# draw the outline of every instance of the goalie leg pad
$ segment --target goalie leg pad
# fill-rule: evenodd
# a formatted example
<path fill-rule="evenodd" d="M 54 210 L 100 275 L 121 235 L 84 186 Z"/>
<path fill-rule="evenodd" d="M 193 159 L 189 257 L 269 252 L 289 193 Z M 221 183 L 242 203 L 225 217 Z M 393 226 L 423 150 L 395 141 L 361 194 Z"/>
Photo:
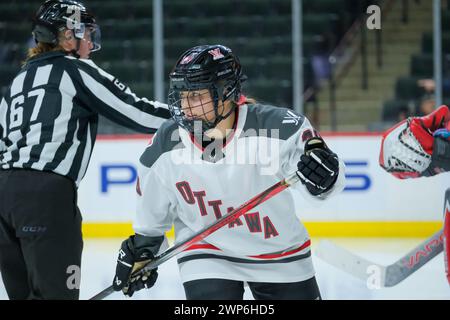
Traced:
<path fill-rule="evenodd" d="M 444 242 L 443 240 L 444 248 L 444 253 L 445 267 L 446 275 L 449 285 L 450 283 L 450 272 L 449 268 L 450 246 L 450 189 L 448 189 L 446 193 L 445 201 L 444 216 Z"/>

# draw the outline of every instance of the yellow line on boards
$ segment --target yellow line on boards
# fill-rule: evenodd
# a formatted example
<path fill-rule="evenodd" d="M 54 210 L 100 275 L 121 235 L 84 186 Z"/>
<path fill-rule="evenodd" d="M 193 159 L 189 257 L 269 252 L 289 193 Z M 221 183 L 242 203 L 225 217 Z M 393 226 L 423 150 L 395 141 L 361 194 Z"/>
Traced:
<path fill-rule="evenodd" d="M 352 222 L 347 221 L 343 222 L 305 222 L 304 224 L 311 237 L 428 237 L 437 231 L 442 227 L 443 223 L 438 221 L 403 221 L 381 222 L 376 221 L 360 222 Z"/>
<path fill-rule="evenodd" d="M 368 221 L 360 222 L 350 221 L 328 222 L 317 222 L 303 222 L 311 237 L 426 237 L 431 235 L 442 227 L 442 222 L 438 221 L 394 221 L 390 222 Z M 83 224 L 83 234 L 84 238 L 96 238 L 119 237 L 126 238 L 134 233 L 131 223 L 97 223 L 87 222 Z M 173 229 L 166 233 L 169 238 L 173 238 L 174 233 Z"/>

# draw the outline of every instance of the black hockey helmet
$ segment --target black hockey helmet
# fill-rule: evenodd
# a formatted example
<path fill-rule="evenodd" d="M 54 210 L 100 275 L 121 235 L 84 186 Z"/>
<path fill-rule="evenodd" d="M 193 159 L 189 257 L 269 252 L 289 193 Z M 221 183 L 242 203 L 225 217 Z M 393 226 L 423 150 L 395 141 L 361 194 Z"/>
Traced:
<path fill-rule="evenodd" d="M 168 99 L 169 109 L 175 121 L 182 127 L 191 132 L 194 132 L 194 125 L 195 121 L 202 121 L 202 132 L 214 127 L 222 120 L 226 118 L 232 113 L 238 102 L 241 94 L 241 83 L 244 79 L 240 62 L 237 56 L 229 48 L 222 45 L 203 45 L 191 48 L 182 54 L 169 76 L 170 80 L 170 85 Z M 202 90 L 203 89 L 208 89 L 213 103 L 215 115 L 214 120 L 208 121 L 204 119 L 197 119 L 186 116 L 181 107 L 181 92 L 188 93 L 194 91 Z M 230 99 L 233 101 L 231 110 L 226 113 L 219 111 L 219 103 Z"/>
<path fill-rule="evenodd" d="M 65 29 L 69 29 L 73 31 L 73 35 L 78 41 L 84 38 L 86 29 L 90 29 L 91 41 L 93 45 L 92 52 L 97 51 L 101 48 L 100 39 L 100 29 L 93 14 L 89 12 L 81 2 L 73 0 L 46 0 L 37 11 L 33 19 L 33 29 L 32 33 L 36 42 L 48 43 L 54 45 L 58 44 L 58 33 Z"/>

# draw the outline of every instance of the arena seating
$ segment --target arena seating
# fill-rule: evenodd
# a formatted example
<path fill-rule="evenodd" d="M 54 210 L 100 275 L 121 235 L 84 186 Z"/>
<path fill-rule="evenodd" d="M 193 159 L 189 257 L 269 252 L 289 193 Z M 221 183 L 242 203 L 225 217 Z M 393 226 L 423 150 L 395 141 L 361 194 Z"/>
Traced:
<path fill-rule="evenodd" d="M 410 75 L 402 77 L 397 79 L 395 100 L 401 105 L 407 103 L 415 105 L 412 111 L 412 115 L 414 115 L 414 110 L 417 111 L 421 100 L 428 94 L 424 89 L 418 85 L 418 81 L 422 79 L 432 79 L 434 66 L 433 51 L 433 35 L 431 31 L 424 33 L 422 37 L 421 52 L 406 58 L 410 59 Z M 446 80 L 450 78 L 450 9 L 442 10 L 442 46 L 443 58 L 442 62 L 443 72 L 443 76 Z M 388 106 L 396 104 L 391 101 L 386 101 L 384 105 L 382 117 L 383 120 L 389 120 L 386 116 L 387 114 L 388 118 L 390 113 L 384 111 Z M 450 90 L 443 90 L 444 103 L 450 104 Z"/>
<path fill-rule="evenodd" d="M 244 87 L 249 95 L 261 100 L 288 107 L 292 107 L 292 77 L 291 0 L 232 0 L 228 1 L 216 0 L 172 0 L 163 2 L 164 16 L 164 72 L 167 76 L 178 56 L 189 47 L 207 43 L 219 43 L 229 46 L 240 56 L 245 72 L 249 78 Z M 84 2 L 96 15 L 102 31 L 102 51 L 92 54 L 91 58 L 101 67 L 126 83 L 137 95 L 152 98 L 153 92 L 153 38 L 152 0 L 125 1 L 121 0 L 102 1 L 98 0 Z M 352 22 L 352 17 L 348 10 L 351 0 L 314 0 L 304 7 L 303 30 L 305 86 L 313 85 L 315 81 L 310 61 L 313 54 L 317 53 L 318 47 L 327 54 L 334 47 L 339 39 Z M 19 0 L 0 3 L 0 39 L 4 53 L 0 51 L 0 96 L 20 68 L 27 48 L 32 43 L 31 32 L 31 17 L 42 1 L 32 0 L 25 2 Z M 116 132 L 116 128 L 108 128 L 107 132 Z"/>

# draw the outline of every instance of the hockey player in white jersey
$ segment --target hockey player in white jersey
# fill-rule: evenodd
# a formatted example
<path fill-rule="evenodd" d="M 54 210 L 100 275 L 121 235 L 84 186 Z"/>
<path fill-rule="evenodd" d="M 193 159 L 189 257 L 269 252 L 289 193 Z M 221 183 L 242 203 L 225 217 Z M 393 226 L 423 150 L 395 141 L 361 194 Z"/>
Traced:
<path fill-rule="evenodd" d="M 301 200 L 322 201 L 343 189 L 345 179 L 343 162 L 331 151 L 306 118 L 288 109 L 259 104 L 241 94 L 242 70 L 238 59 L 229 48 L 219 45 L 205 45 L 190 49 L 181 56 L 170 75 L 169 107 L 173 119 L 161 127 L 141 157 L 139 169 L 137 216 L 134 225 L 135 234 L 123 242 L 120 250 L 113 287 L 130 296 L 137 290 L 152 287 L 158 275 L 155 269 L 142 276 L 130 280 L 131 271 L 167 248 L 164 233 L 174 225 L 177 243 L 185 239 L 289 174 L 297 172 L 302 183 L 297 185 L 297 190 L 288 189 L 210 235 L 205 240 L 190 247 L 178 256 L 178 263 L 187 299 L 242 299 L 246 282 L 255 299 L 321 299 L 312 262 L 309 235 L 297 216 L 302 214 Z"/>

